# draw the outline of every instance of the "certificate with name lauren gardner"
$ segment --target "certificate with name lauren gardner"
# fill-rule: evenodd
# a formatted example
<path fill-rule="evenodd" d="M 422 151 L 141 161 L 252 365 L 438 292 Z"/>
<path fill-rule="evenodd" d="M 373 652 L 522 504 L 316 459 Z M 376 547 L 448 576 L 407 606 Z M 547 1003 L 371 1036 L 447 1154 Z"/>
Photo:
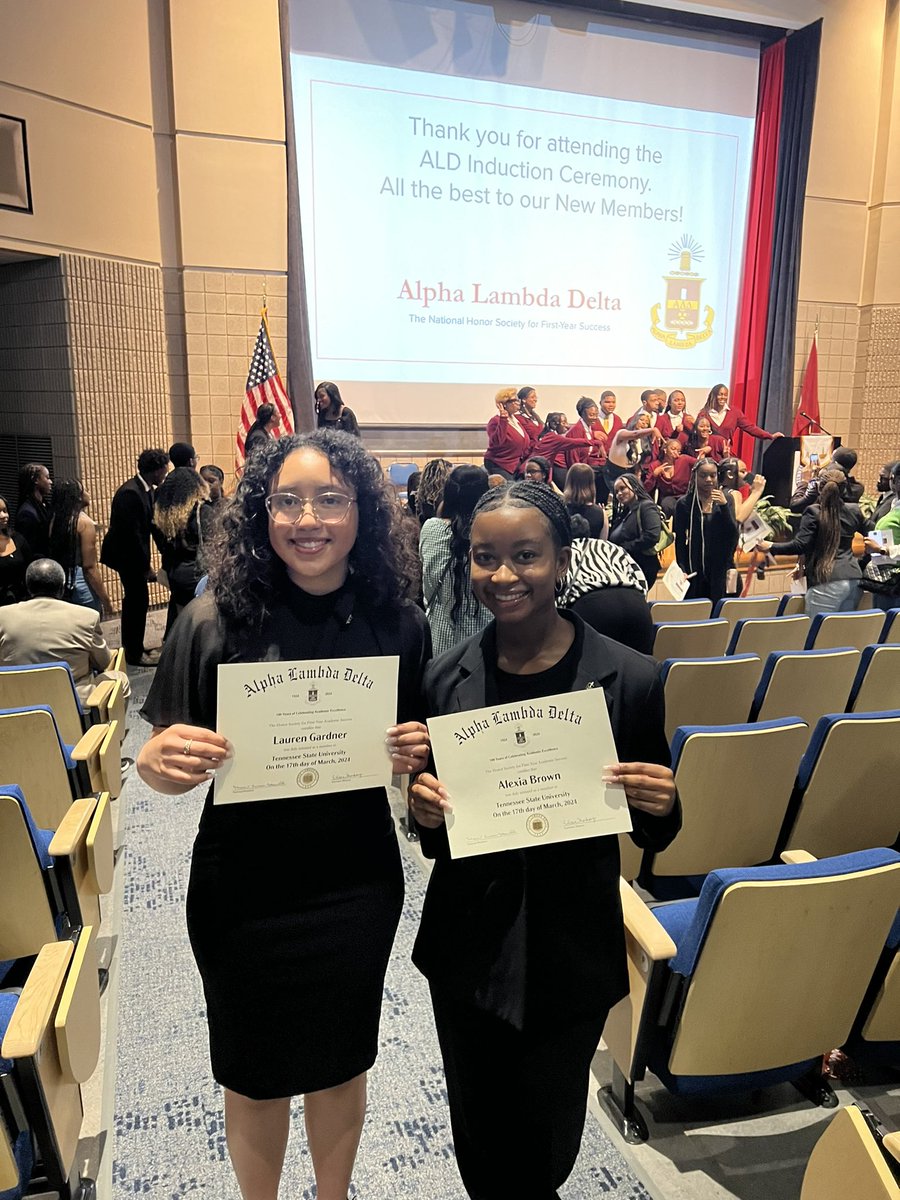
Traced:
<path fill-rule="evenodd" d="M 633 828 L 622 784 L 603 784 L 604 766 L 618 761 L 603 690 L 598 688 L 433 718 L 428 723 L 438 777 L 448 792 L 452 809 L 446 820 L 451 856 L 455 858 L 628 831 Z"/>
<path fill-rule="evenodd" d="M 385 731 L 395 721 L 399 662 L 398 656 L 378 657 L 219 665 L 218 672 L 217 730 L 231 741 L 235 755 L 218 770 L 215 783 L 214 804 L 227 804 L 320 795 L 391 784 L 392 766 L 385 745 Z"/>

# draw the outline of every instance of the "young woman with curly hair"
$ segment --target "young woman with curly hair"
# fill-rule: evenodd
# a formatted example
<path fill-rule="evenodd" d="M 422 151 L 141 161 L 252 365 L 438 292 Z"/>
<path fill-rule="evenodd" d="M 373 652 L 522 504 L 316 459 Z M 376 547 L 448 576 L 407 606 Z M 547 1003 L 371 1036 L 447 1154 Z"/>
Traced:
<path fill-rule="evenodd" d="M 435 517 L 443 499 L 445 485 L 453 469 L 453 463 L 443 457 L 427 461 L 421 474 L 416 491 L 415 504 L 416 514 L 421 527 L 428 519 Z"/>
<path fill-rule="evenodd" d="M 210 788 L 195 843 L 187 899 L 188 930 L 205 991 L 213 1074 L 225 1089 L 226 1136 L 237 1179 L 245 1200 L 275 1200 L 290 1124 L 290 1096 L 302 1093 L 310 1152 L 320 1200 L 346 1200 L 365 1111 L 366 1073 L 376 1057 L 384 976 L 403 901 L 403 879 L 394 826 L 383 787 L 215 807 Z M 419 770 L 428 754 L 426 728 L 411 719 L 421 713 L 420 684 L 431 645 L 425 618 L 411 603 L 399 507 L 379 465 L 350 434 L 323 430 L 274 440 L 250 458 L 210 549 L 210 586 L 178 619 L 165 645 L 143 713 L 154 731 L 138 757 L 138 771 L 152 789 L 175 796 L 206 782 L 231 749 L 215 730 L 218 664 L 399 655 L 398 724 L 387 730 L 388 750 L 396 774 Z"/>

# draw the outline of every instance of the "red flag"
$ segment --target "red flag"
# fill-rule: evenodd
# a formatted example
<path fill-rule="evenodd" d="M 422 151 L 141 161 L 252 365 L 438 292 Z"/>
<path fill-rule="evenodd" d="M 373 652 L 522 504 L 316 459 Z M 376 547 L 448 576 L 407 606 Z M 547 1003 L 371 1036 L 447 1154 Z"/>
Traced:
<path fill-rule="evenodd" d="M 821 433 L 818 391 L 817 334 L 814 334 L 802 383 L 798 407 L 794 417 L 792 436 L 797 437 L 810 433 Z"/>
<path fill-rule="evenodd" d="M 291 405 L 277 368 L 269 337 L 266 317 L 268 311 L 264 307 L 261 311 L 261 321 L 251 361 L 236 439 L 236 471 L 239 475 L 245 462 L 244 448 L 246 435 L 254 421 L 259 407 L 264 403 L 274 404 L 279 420 L 279 428 L 275 436 L 294 433 L 294 423 Z"/>

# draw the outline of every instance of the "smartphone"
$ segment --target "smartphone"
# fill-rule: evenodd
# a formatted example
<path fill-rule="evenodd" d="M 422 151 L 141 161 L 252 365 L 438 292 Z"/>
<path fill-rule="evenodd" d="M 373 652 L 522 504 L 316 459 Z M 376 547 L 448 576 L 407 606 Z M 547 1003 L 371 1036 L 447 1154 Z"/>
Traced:
<path fill-rule="evenodd" d="M 809 465 L 814 468 L 818 468 L 820 460 L 818 453 L 814 452 L 810 454 L 809 461 Z"/>
<path fill-rule="evenodd" d="M 757 476 L 755 472 L 747 472 L 743 477 L 742 483 L 748 486 L 752 486 Z"/>

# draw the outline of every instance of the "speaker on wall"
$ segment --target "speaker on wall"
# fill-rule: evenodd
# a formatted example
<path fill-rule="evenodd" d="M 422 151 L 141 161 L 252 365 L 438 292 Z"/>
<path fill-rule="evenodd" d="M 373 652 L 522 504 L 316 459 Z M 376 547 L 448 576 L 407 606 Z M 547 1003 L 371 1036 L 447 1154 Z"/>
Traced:
<path fill-rule="evenodd" d="M 25 119 L 0 114 L 0 208 L 29 213 L 33 211 L 28 161 Z"/>

